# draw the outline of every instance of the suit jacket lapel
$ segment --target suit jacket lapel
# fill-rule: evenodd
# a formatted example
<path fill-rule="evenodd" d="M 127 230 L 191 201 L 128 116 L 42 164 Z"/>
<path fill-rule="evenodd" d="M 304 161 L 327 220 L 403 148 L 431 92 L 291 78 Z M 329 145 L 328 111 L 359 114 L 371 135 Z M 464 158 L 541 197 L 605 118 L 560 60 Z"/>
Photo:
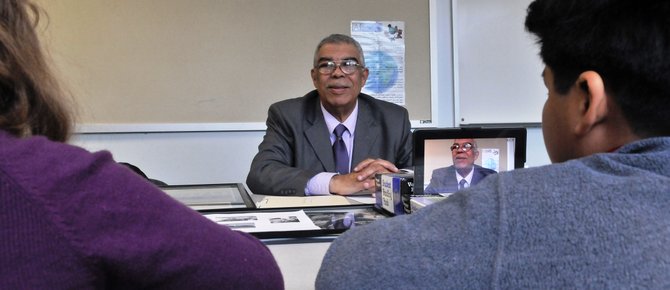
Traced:
<path fill-rule="evenodd" d="M 455 167 L 453 165 L 449 167 L 448 168 L 448 178 L 449 176 L 447 183 L 448 186 L 453 189 L 454 187 L 457 191 L 458 187 L 458 174 L 456 171 Z"/>
<path fill-rule="evenodd" d="M 317 100 L 308 115 L 305 116 L 307 123 L 305 126 L 304 134 L 318 158 L 327 172 L 335 172 L 335 163 L 330 142 L 328 129 L 325 123 L 323 115 L 321 111 L 320 104 L 317 97 Z"/>
<path fill-rule="evenodd" d="M 472 181 L 471 183 L 474 184 L 478 183 L 479 181 L 483 179 L 483 175 L 480 169 L 476 166 L 475 165 L 474 169 Z"/>
<path fill-rule="evenodd" d="M 372 116 L 372 113 L 368 103 L 359 95 L 358 101 L 358 117 L 355 131 L 353 151 L 352 168 L 369 156 L 377 155 L 372 153 L 371 150 L 377 145 L 375 145 L 380 133 L 379 126 Z"/>

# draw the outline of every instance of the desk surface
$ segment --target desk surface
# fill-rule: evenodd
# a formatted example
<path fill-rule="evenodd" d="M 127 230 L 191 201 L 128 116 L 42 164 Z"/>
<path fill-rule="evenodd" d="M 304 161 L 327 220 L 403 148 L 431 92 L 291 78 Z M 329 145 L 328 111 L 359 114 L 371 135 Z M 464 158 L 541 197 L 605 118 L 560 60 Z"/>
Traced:
<path fill-rule="evenodd" d="M 372 194 L 363 194 L 351 196 L 328 195 L 326 196 L 277 196 L 253 194 L 241 183 L 224 183 L 220 184 L 169 185 L 161 187 L 162 190 L 174 198 L 196 210 L 238 209 L 269 208 L 304 208 L 330 206 L 362 205 L 369 204 L 374 204 L 375 200 Z"/>
<path fill-rule="evenodd" d="M 314 289 L 317 274 L 324 256 L 331 243 L 327 239 L 320 242 L 306 242 L 278 244 L 267 244 L 277 262 L 284 278 L 285 289 Z M 303 239 L 301 241 L 309 241 Z"/>
<path fill-rule="evenodd" d="M 162 188 L 168 194 L 206 215 L 214 213 L 228 213 L 260 212 L 269 213 L 274 211 L 293 210 L 303 207 L 315 225 L 321 227 L 321 233 L 329 233 L 334 230 L 341 232 L 354 224 L 371 222 L 377 218 L 375 214 L 368 213 L 376 200 L 370 195 L 359 195 L 348 197 L 334 195 L 322 196 L 292 197 L 257 195 L 251 194 L 242 184 L 221 184 L 170 186 Z M 303 237 L 276 238 L 262 239 L 274 256 L 279 266 L 283 276 L 286 289 L 314 289 L 315 280 L 323 258 L 331 243 L 338 235 L 333 233 L 323 236 L 311 236 L 304 233 Z M 350 224 L 344 225 L 341 221 L 346 219 L 342 216 L 348 216 Z M 210 208 L 208 202 L 212 203 Z"/>
<path fill-rule="evenodd" d="M 348 197 L 336 195 L 320 196 L 275 196 L 251 194 L 252 198 L 256 204 L 257 208 L 282 208 L 297 207 L 301 208 L 325 206 L 359 205 L 368 204 L 375 204 L 375 199 L 370 195 L 360 195 Z"/>

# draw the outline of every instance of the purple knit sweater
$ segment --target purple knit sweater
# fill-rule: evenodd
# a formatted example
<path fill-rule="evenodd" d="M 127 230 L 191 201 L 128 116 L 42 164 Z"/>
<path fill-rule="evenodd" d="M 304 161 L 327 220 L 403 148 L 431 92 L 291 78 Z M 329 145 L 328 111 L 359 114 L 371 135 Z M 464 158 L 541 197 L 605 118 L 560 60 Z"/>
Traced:
<path fill-rule="evenodd" d="M 0 285 L 5 289 L 283 289 L 283 281 L 280 271 L 269 250 L 254 237 L 216 224 L 177 202 L 129 170 L 116 164 L 108 152 L 90 153 L 80 148 L 50 141 L 41 137 L 18 139 L 0 130 Z"/>

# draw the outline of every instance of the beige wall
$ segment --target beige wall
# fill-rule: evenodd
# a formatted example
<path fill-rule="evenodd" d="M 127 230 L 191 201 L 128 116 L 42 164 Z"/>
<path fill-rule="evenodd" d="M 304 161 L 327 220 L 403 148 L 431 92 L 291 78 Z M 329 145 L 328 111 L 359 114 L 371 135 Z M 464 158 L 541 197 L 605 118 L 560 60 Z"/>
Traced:
<path fill-rule="evenodd" d="M 81 109 L 81 124 L 100 123 L 107 124 L 264 122 L 269 105 L 275 101 L 301 96 L 313 88 L 309 74 L 314 48 L 320 39 L 331 33 L 350 34 L 350 21 L 356 20 L 404 21 L 406 42 L 406 82 L 407 106 L 412 120 L 430 120 L 429 1 L 388 0 L 164 0 L 37 0 L 51 16 L 43 36 L 64 79 L 76 97 Z"/>

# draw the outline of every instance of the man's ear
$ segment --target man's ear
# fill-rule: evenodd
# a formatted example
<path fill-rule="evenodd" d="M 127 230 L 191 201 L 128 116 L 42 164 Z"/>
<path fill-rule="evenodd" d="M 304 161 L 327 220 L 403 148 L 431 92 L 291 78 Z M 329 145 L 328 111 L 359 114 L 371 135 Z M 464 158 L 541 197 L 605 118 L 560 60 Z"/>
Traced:
<path fill-rule="evenodd" d="M 317 87 L 318 71 L 314 68 L 312 68 L 310 72 L 310 75 L 312 80 L 315 87 Z"/>
<path fill-rule="evenodd" d="M 366 66 L 361 72 L 362 73 L 362 77 L 361 86 L 364 87 L 367 81 L 367 79 L 369 75 L 369 70 Z"/>
<path fill-rule="evenodd" d="M 596 71 L 586 71 L 580 74 L 576 82 L 578 93 L 580 97 L 578 101 L 580 110 L 580 118 L 575 127 L 575 133 L 582 136 L 588 133 L 597 125 L 604 121 L 608 113 L 607 96 L 602 77 Z"/>

